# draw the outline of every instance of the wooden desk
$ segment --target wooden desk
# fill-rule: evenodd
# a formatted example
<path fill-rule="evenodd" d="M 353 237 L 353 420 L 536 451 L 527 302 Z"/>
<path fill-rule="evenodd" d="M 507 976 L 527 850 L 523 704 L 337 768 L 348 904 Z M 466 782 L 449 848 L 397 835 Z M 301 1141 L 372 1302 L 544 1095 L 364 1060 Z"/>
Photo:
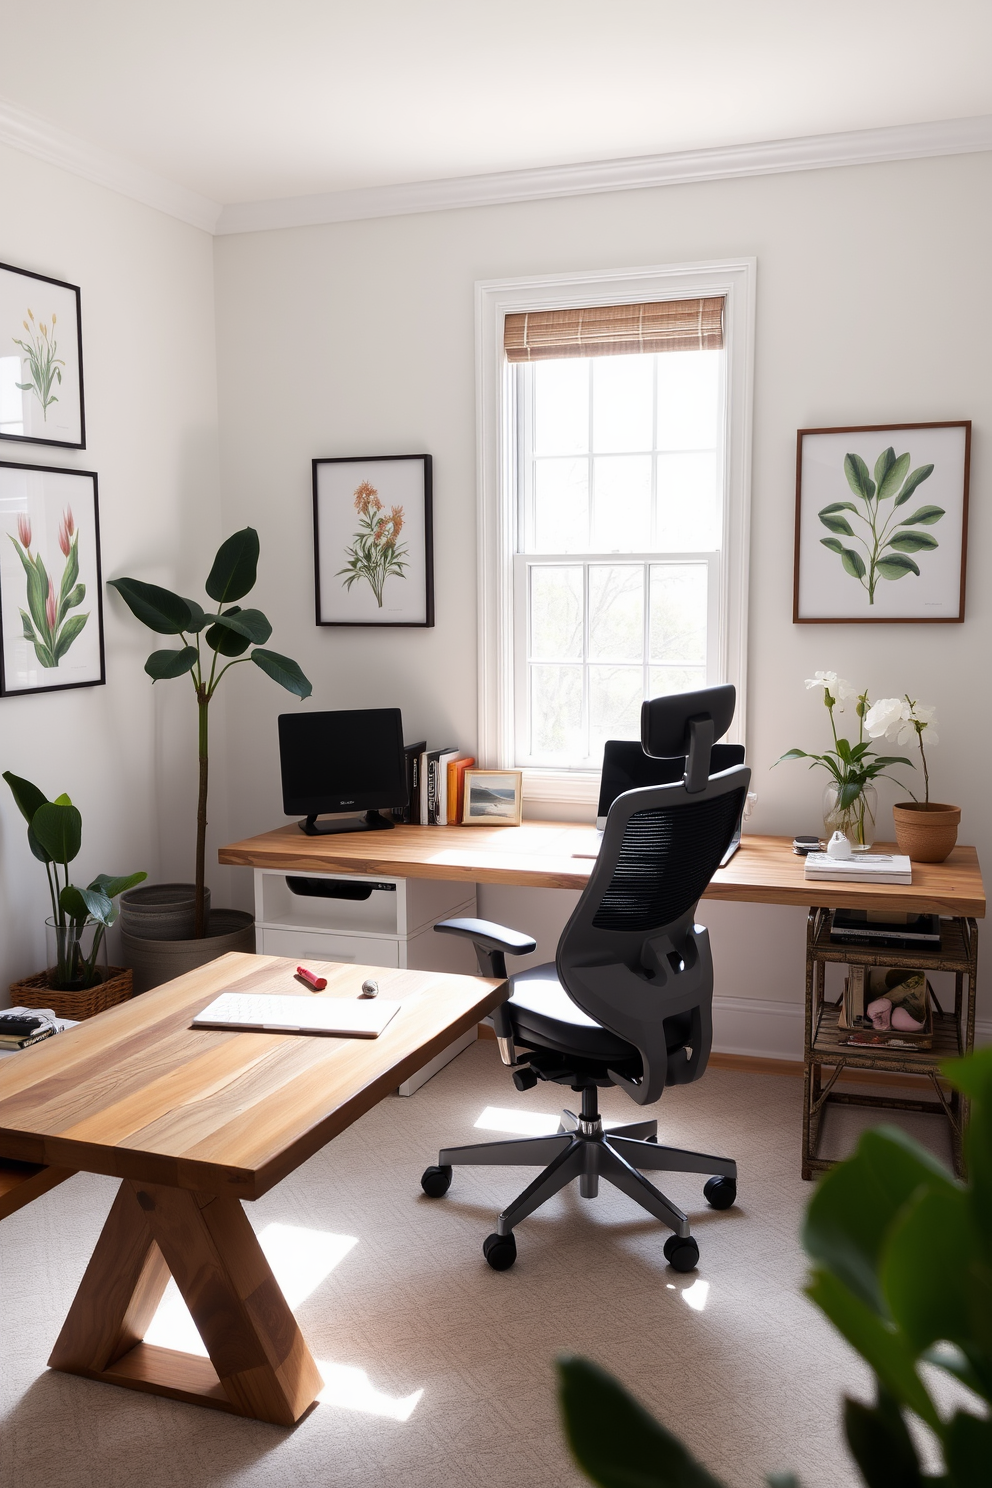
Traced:
<path fill-rule="evenodd" d="M 17 1178 L 23 1183 L 23 1203 L 80 1169 L 124 1179 L 49 1362 L 55 1369 L 289 1426 L 310 1408 L 323 1382 L 239 1201 L 260 1197 L 504 998 L 505 983 L 476 977 L 338 965 L 321 968 L 329 983 L 322 997 L 354 997 L 365 975 L 375 974 L 383 994 L 404 1004 L 380 1038 L 367 1040 L 191 1029 L 190 1018 L 223 989 L 300 994 L 293 962 L 282 958 L 231 954 L 3 1062 L 0 1079 L 0 1215 L 15 1206 Z M 172 1273 L 199 1329 L 209 1360 L 146 1344 L 142 1340 Z"/>
<path fill-rule="evenodd" d="M 584 889 L 592 869 L 592 858 L 572 856 L 577 848 L 587 847 L 594 829 L 580 824 L 528 822 L 517 828 L 399 826 L 390 831 L 307 838 L 294 823 L 220 848 L 220 863 L 300 873 L 343 873 L 575 889 Z M 705 899 L 792 905 L 929 911 L 946 915 L 984 917 L 985 893 L 975 848 L 957 846 L 944 864 L 913 864 L 913 885 L 883 884 L 872 886 L 805 881 L 803 859 L 791 851 L 791 838 L 746 834 L 730 865 L 716 873 L 706 892 Z M 894 850 L 891 844 L 879 844 L 879 851 Z"/>

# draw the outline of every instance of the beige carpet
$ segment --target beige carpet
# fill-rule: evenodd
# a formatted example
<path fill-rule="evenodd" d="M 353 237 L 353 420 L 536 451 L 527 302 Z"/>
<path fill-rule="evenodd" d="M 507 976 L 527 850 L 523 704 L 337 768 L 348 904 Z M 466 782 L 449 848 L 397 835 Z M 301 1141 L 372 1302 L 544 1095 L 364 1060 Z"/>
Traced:
<path fill-rule="evenodd" d="M 664 1186 L 690 1212 L 702 1255 L 698 1272 L 684 1277 L 667 1268 L 661 1250 L 667 1232 L 607 1185 L 595 1201 L 583 1201 L 574 1186 L 519 1227 L 517 1266 L 497 1275 L 484 1263 L 480 1246 L 498 1211 L 530 1179 L 530 1170 L 460 1170 L 446 1199 L 427 1201 L 417 1179 L 441 1144 L 493 1139 L 523 1113 L 556 1113 L 563 1093 L 548 1085 L 519 1096 L 499 1064 L 494 1044 L 480 1042 L 409 1099 L 389 1098 L 249 1211 L 328 1383 L 323 1400 L 293 1432 L 53 1373 L 45 1361 L 113 1197 L 114 1181 L 82 1174 L 0 1225 L 0 1482 L 7 1488 L 179 1488 L 234 1484 L 268 1488 L 558 1488 L 583 1482 L 567 1457 L 556 1415 L 552 1361 L 560 1350 L 586 1353 L 617 1373 L 733 1488 L 761 1484 L 765 1469 L 794 1467 L 808 1488 L 842 1488 L 856 1482 L 839 1438 L 840 1391 L 864 1392 L 867 1374 L 800 1293 L 806 1264 L 795 1236 L 810 1187 L 799 1179 L 800 1080 L 711 1069 L 698 1084 L 669 1092 L 657 1108 L 663 1141 L 737 1157 L 741 1171 L 739 1207 L 717 1214 L 704 1204 L 698 1179 L 675 1176 Z M 602 1101 L 608 1120 L 634 1120 L 637 1109 L 615 1090 Z M 182 1346 L 168 1313 L 160 1315 L 158 1341 Z M 490 1130 L 474 1130 L 487 1107 Z"/>

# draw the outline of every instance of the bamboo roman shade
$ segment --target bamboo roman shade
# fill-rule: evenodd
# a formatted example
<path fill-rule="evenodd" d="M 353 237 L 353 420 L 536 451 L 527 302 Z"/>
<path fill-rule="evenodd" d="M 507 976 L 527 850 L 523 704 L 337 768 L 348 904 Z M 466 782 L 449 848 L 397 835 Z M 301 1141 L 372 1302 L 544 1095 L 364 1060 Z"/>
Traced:
<path fill-rule="evenodd" d="M 508 314 L 504 323 L 504 349 L 510 363 L 562 358 L 675 351 L 720 350 L 724 345 L 723 320 L 724 300 L 723 296 L 624 305 L 604 306 Z"/>

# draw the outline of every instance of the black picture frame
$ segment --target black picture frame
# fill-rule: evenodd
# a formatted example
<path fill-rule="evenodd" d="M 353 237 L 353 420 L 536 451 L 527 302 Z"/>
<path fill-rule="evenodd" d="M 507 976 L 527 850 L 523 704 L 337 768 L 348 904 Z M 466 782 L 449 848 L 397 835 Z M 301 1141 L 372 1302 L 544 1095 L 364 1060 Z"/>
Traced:
<path fill-rule="evenodd" d="M 0 440 L 84 450 L 86 443 L 80 289 L 76 285 L 16 266 L 0 262 Z M 40 307 L 36 316 L 32 300 Z M 37 347 L 38 360 L 31 359 Z M 68 333 L 61 331 L 68 321 Z"/>
<path fill-rule="evenodd" d="M 106 675 L 97 472 L 0 461 L 0 698 L 106 684 Z M 31 595 L 28 565 L 41 576 Z M 53 667 L 42 654 L 58 656 Z M 55 646 L 45 652 L 51 637 Z M 61 670 L 61 680 L 50 679 Z"/>
<path fill-rule="evenodd" d="M 434 626 L 433 499 L 432 457 L 428 454 L 314 458 L 312 464 L 316 625 L 321 626 L 369 626 L 430 628 Z"/>

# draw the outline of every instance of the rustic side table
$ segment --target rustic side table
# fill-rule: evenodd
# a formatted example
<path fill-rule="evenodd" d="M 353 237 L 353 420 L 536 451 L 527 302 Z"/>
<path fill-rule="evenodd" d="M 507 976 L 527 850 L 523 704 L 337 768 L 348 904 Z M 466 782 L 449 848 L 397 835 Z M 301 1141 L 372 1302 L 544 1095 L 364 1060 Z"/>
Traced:
<path fill-rule="evenodd" d="M 962 1135 L 967 1116 L 967 1101 L 956 1091 L 944 1091 L 938 1069 L 943 1061 L 972 1051 L 974 1046 L 978 940 L 977 921 L 969 917 L 941 918 L 941 950 L 879 948 L 830 942 L 831 909 L 814 907 L 809 910 L 807 930 L 802 1177 L 806 1179 L 832 1166 L 832 1161 L 817 1155 L 824 1113 L 830 1103 L 942 1115 L 949 1121 L 955 1170 L 962 1172 Z M 934 1014 L 934 1043 L 930 1050 L 860 1048 L 846 1044 L 838 1023 L 841 1004 L 825 1000 L 825 972 L 827 963 L 910 968 L 955 974 L 954 1009 Z M 888 1074 L 921 1075 L 930 1078 L 937 1099 L 914 1099 L 901 1096 L 865 1095 L 835 1090 L 836 1083 L 849 1070 L 878 1072 L 880 1085 Z"/>

